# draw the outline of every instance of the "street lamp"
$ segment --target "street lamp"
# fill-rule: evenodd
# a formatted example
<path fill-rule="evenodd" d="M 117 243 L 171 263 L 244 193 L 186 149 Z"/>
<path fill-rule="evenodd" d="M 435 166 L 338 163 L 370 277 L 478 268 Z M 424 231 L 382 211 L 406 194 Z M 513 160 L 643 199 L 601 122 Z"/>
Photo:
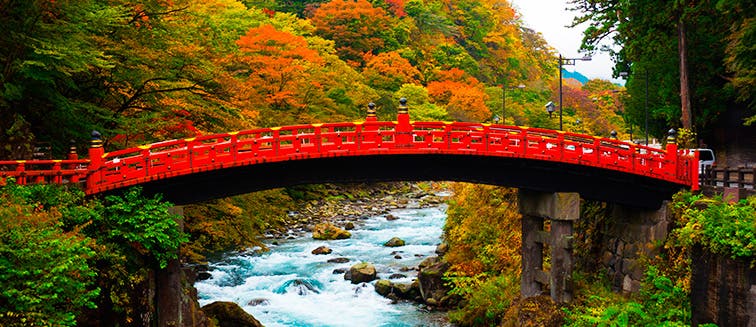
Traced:
<path fill-rule="evenodd" d="M 644 106 L 645 124 L 645 144 L 647 147 L 649 142 L 648 125 L 648 104 L 649 94 L 648 96 L 649 82 L 648 69 L 646 68 L 643 75 L 645 82 L 645 102 Z M 629 76 L 629 72 L 620 72 L 620 76 L 626 78 Z"/>
<path fill-rule="evenodd" d="M 524 84 L 520 84 L 516 86 L 512 86 L 502 85 L 502 92 L 503 90 L 502 97 L 503 101 L 502 110 L 502 115 L 501 120 L 502 118 L 502 124 L 506 124 L 506 119 L 505 121 L 506 113 L 506 90 L 507 88 L 512 89 L 524 89 L 526 86 Z"/>
<path fill-rule="evenodd" d="M 553 102 L 549 101 L 545 106 L 546 109 L 549 114 L 549 116 L 550 118 L 552 114 L 555 110 L 555 106 Z"/>
<path fill-rule="evenodd" d="M 559 130 L 563 130 L 562 115 L 562 96 L 563 98 L 562 89 L 562 66 L 567 65 L 575 65 L 577 61 L 590 61 L 592 58 L 588 54 L 581 58 L 563 58 L 561 54 L 559 56 L 559 119 L 560 117 L 559 126 Z"/>

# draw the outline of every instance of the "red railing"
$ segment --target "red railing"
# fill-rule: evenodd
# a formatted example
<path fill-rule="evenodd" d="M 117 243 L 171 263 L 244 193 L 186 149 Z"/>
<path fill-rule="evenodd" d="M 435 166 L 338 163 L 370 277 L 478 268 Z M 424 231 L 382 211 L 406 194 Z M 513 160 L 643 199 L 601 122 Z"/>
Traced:
<path fill-rule="evenodd" d="M 696 188 L 698 184 L 698 166 L 695 154 L 687 151 L 678 151 L 674 144 L 661 149 L 581 134 L 534 128 L 459 122 L 410 122 L 400 118 L 399 122 L 379 122 L 375 121 L 344 123 L 312 124 L 259 129 L 202 136 L 194 138 L 167 141 L 106 153 L 100 148 L 91 148 L 89 160 L 0 161 L 0 179 L 15 177 L 18 183 L 58 183 L 86 181 L 86 193 L 92 194 L 154 180 L 204 171 L 262 163 L 291 160 L 346 156 L 406 154 L 462 154 L 532 159 L 595 167 L 650 177 Z"/>

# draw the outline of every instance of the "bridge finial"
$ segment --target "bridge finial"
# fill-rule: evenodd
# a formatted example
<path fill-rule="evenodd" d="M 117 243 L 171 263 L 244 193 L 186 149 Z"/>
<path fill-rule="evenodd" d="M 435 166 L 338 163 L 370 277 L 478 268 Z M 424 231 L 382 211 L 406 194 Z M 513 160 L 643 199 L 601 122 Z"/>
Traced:
<path fill-rule="evenodd" d="M 376 107 L 375 103 L 371 102 L 368 105 L 367 116 L 369 119 L 367 120 L 370 120 L 370 118 L 375 118 L 376 116 L 376 112 L 375 107 Z"/>
<path fill-rule="evenodd" d="M 94 129 L 91 133 L 90 147 L 94 148 L 97 147 L 102 147 L 103 143 L 102 138 L 102 136 L 100 132 Z"/>
<path fill-rule="evenodd" d="M 408 112 L 407 99 L 403 97 L 404 98 L 400 98 L 399 102 L 400 104 L 398 110 L 398 114 L 408 114 Z"/>
<path fill-rule="evenodd" d="M 612 139 L 616 139 L 614 140 L 618 139 L 617 134 L 618 133 L 614 130 L 613 129 L 610 133 Z"/>
<path fill-rule="evenodd" d="M 676 137 L 677 131 L 673 128 L 672 128 L 668 131 L 667 142 L 669 144 L 676 144 Z"/>

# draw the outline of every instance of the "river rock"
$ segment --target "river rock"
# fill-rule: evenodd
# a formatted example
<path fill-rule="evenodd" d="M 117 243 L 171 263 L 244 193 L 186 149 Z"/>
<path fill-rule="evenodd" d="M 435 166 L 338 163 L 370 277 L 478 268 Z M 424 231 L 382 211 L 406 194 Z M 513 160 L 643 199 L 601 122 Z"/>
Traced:
<path fill-rule="evenodd" d="M 248 303 L 249 306 L 260 306 L 269 305 L 270 303 L 271 302 L 267 299 L 263 298 L 257 298 L 250 300 Z"/>
<path fill-rule="evenodd" d="M 384 246 L 389 247 L 398 247 L 403 246 L 405 245 L 405 241 L 397 237 L 394 237 L 385 243 L 384 242 Z"/>
<path fill-rule="evenodd" d="M 449 268 L 449 263 L 438 257 L 429 257 L 419 264 L 418 278 L 420 294 L 422 298 L 427 304 L 435 306 L 444 304 L 441 301 L 446 295 L 449 289 L 445 286 L 443 278 L 444 274 Z M 428 300 L 432 298 L 432 302 Z"/>
<path fill-rule="evenodd" d="M 386 220 L 391 221 L 397 220 L 399 219 L 398 217 L 391 214 L 387 214 L 389 215 L 386 215 Z"/>
<path fill-rule="evenodd" d="M 399 279 L 407 277 L 407 276 L 403 274 L 396 273 L 391 275 L 390 274 L 389 279 Z"/>
<path fill-rule="evenodd" d="M 345 274 L 345 279 L 350 280 L 352 284 L 357 284 L 365 282 L 369 282 L 376 279 L 376 272 L 375 268 L 372 264 L 363 262 L 364 263 L 359 263 L 352 266 L 347 274 Z M 349 278 L 346 277 L 349 276 Z"/>
<path fill-rule="evenodd" d="M 330 223 L 321 223 L 314 226 L 313 231 L 312 231 L 314 239 L 323 240 L 346 239 L 351 237 L 351 235 L 348 231 L 341 229 L 334 225 Z"/>
<path fill-rule="evenodd" d="M 332 274 L 343 274 L 348 273 L 348 269 L 346 268 L 337 268 L 333 270 Z M 349 280 L 347 279 L 345 275 L 345 279 Z"/>
<path fill-rule="evenodd" d="M 442 256 L 448 251 L 448 243 L 444 242 L 442 243 L 441 243 L 436 247 L 435 252 L 437 255 Z"/>
<path fill-rule="evenodd" d="M 391 282 L 387 280 L 381 279 L 376 282 L 374 286 L 377 293 L 383 296 L 388 296 L 390 292 L 391 294 L 392 288 L 392 284 Z"/>
<path fill-rule="evenodd" d="M 350 261 L 350 259 L 348 258 L 342 257 L 338 257 L 340 258 L 336 258 L 328 259 L 327 262 L 330 263 L 345 263 Z"/>
<path fill-rule="evenodd" d="M 218 322 L 218 326 L 223 327 L 264 327 L 261 323 L 251 315 L 245 311 L 237 304 L 233 302 L 216 301 L 201 308 L 207 317 L 214 319 Z"/>
<path fill-rule="evenodd" d="M 313 250 L 312 251 L 311 253 L 315 255 L 324 255 L 332 253 L 332 249 L 326 246 L 321 246 Z"/>
<path fill-rule="evenodd" d="M 344 228 L 346 230 L 351 230 L 355 229 L 355 227 L 354 223 L 350 221 L 350 222 L 345 223 Z"/>
<path fill-rule="evenodd" d="M 419 298 L 419 285 L 416 281 L 410 284 L 402 283 L 396 283 L 386 280 L 380 279 L 375 284 L 375 289 L 377 293 L 385 297 L 389 298 L 393 300 L 398 299 L 415 300 Z"/>

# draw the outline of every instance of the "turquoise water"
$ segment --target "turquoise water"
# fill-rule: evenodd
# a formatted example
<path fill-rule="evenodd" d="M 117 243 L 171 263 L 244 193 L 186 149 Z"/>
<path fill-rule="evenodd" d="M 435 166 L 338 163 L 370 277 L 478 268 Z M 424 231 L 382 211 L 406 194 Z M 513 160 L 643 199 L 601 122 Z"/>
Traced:
<path fill-rule="evenodd" d="M 450 326 L 442 320 L 443 313 L 427 313 L 411 302 L 394 304 L 374 291 L 373 282 L 355 285 L 343 278 L 343 273 L 333 274 L 334 269 L 346 269 L 362 261 L 374 264 L 380 278 L 387 279 L 390 275 L 398 273 L 408 276 L 394 281 L 410 283 L 416 274 L 416 270 L 402 271 L 404 267 L 415 267 L 428 256 L 432 256 L 440 239 L 445 218 L 445 206 L 419 209 L 400 209 L 389 212 L 400 219 L 392 221 L 386 220 L 384 215 L 371 217 L 358 223 L 350 239 L 327 241 L 313 240 L 310 234 L 299 239 L 279 240 L 279 245 L 267 244 L 272 251 L 262 254 L 239 254 L 229 255 L 223 260 L 211 263 L 212 278 L 195 284 L 199 292 L 200 304 L 204 305 L 216 301 L 234 301 L 266 326 Z M 406 241 L 406 246 L 394 248 L 383 247 L 383 243 L 394 237 L 398 237 Z M 334 251 L 328 255 L 312 255 L 311 250 L 323 245 L 330 247 Z M 329 259 L 344 257 L 351 260 L 346 263 L 328 263 Z"/>

